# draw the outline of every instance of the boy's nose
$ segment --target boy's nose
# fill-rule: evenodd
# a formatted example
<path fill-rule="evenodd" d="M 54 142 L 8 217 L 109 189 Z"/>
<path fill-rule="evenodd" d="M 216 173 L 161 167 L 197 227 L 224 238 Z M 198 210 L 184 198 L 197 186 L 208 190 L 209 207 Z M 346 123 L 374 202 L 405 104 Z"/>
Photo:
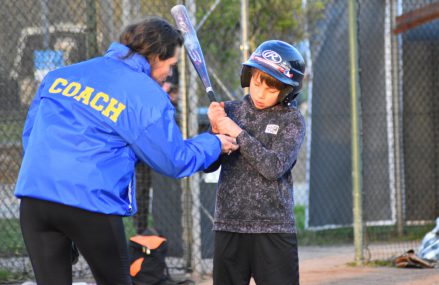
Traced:
<path fill-rule="evenodd" d="M 257 96 L 255 96 L 259 99 L 264 99 L 265 98 L 264 93 L 264 92 L 259 91 L 258 93 L 257 91 Z"/>

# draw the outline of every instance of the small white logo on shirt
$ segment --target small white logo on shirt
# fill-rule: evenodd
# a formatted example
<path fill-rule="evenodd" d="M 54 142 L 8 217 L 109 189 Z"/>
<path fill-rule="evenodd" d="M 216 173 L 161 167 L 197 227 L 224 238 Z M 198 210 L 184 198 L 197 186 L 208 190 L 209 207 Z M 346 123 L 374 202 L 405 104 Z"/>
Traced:
<path fill-rule="evenodd" d="M 276 135 L 279 129 L 279 125 L 269 124 L 266 126 L 265 133 L 268 133 Z"/>

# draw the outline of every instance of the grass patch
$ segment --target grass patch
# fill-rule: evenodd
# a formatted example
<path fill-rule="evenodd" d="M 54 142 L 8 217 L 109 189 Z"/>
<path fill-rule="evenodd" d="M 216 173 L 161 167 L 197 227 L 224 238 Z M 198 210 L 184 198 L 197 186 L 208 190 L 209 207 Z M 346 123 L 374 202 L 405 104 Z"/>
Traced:
<path fill-rule="evenodd" d="M 133 218 L 131 217 L 124 217 L 123 220 L 125 229 L 125 233 L 127 238 L 128 239 L 133 236 L 136 235 L 136 230 L 134 225 Z"/>
<path fill-rule="evenodd" d="M 402 235 L 399 235 L 395 226 L 368 227 L 364 229 L 365 238 L 365 242 L 370 243 L 378 242 L 381 243 L 394 243 L 420 240 L 434 227 L 434 223 L 429 225 L 417 226 L 409 226 L 405 227 Z M 353 228 L 343 228 L 313 231 L 307 231 L 298 227 L 298 234 L 299 245 L 330 245 L 353 244 Z"/>
<path fill-rule="evenodd" d="M 373 260 L 363 264 L 365 265 L 363 266 L 374 267 L 394 267 L 394 263 L 390 260 Z M 352 261 L 354 262 L 348 262 L 346 265 L 350 267 L 357 267 L 356 262 Z"/>
<path fill-rule="evenodd" d="M 2 283 L 11 281 L 15 281 L 23 279 L 23 276 L 17 273 L 15 273 L 2 269 L 0 269 L 0 282 Z"/>
<path fill-rule="evenodd" d="M 394 264 L 392 260 L 371 260 L 373 261 L 369 261 L 366 265 L 372 267 L 394 267 Z"/>
<path fill-rule="evenodd" d="M 15 256 L 21 256 L 26 254 L 24 243 L 22 238 L 21 231 L 18 219 L 0 219 L 0 256 L 6 257 Z"/>
<path fill-rule="evenodd" d="M 305 206 L 299 205 L 300 206 L 295 206 L 294 211 L 295 219 L 296 223 L 296 227 L 299 231 L 303 231 L 305 228 L 305 210 L 306 212 Z"/>
<path fill-rule="evenodd" d="M 294 212 L 295 214 L 296 226 L 298 233 L 297 233 L 299 245 L 328 245 L 351 244 L 353 241 L 353 232 L 352 228 L 344 228 L 323 230 L 315 231 L 311 231 L 305 230 L 305 206 L 300 205 L 295 207 Z"/>
<path fill-rule="evenodd" d="M 134 221 L 134 217 L 130 216 L 131 217 L 124 217 L 123 220 L 125 229 L 125 233 L 127 238 L 128 239 L 133 236 L 137 234 L 137 232 L 136 227 Z M 147 225 L 148 223 L 148 228 L 154 228 L 154 224 L 152 214 L 149 214 L 147 218 L 148 220 Z"/>
<path fill-rule="evenodd" d="M 406 226 L 403 231 L 402 235 L 399 235 L 396 226 L 385 226 L 377 227 L 379 226 L 367 227 L 365 232 L 368 243 L 379 242 L 395 242 L 414 241 L 419 240 L 423 238 L 427 232 L 431 231 L 435 227 L 435 223 L 423 225 L 417 226 Z"/>
<path fill-rule="evenodd" d="M 311 231 L 299 230 L 297 234 L 298 238 L 299 245 L 316 245 L 321 246 L 351 244 L 353 243 L 353 228 L 340 228 L 338 229 L 332 229 L 316 231 Z"/>
<path fill-rule="evenodd" d="M 314 231 L 305 230 L 305 212 L 306 210 L 304 206 L 296 206 L 294 210 L 295 214 L 297 233 L 299 245 L 332 245 L 353 244 L 353 229 L 349 227 Z M 396 226 L 375 226 L 365 227 L 364 232 L 366 242 L 370 243 L 379 242 L 400 242 L 421 240 L 436 224 L 433 223 L 425 225 L 417 226 L 406 226 L 403 231 L 403 235 L 399 235 Z"/>

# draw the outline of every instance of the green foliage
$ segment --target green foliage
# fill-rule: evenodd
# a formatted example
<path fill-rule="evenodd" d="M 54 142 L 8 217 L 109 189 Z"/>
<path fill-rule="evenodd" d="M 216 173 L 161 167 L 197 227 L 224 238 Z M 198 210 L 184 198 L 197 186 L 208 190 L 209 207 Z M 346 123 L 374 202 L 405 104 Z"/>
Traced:
<path fill-rule="evenodd" d="M 298 226 L 302 223 L 301 219 L 300 208 L 299 213 L 296 217 L 296 224 L 297 222 L 299 244 L 304 245 L 328 245 L 353 244 L 353 232 L 352 228 L 342 228 L 313 231 L 305 230 L 304 227 Z M 383 242 L 388 242 L 390 243 L 395 242 L 414 241 L 421 240 L 427 232 L 434 228 L 434 224 L 428 224 L 430 225 L 414 226 L 406 226 L 401 236 L 398 235 L 397 230 L 395 226 L 377 226 L 365 228 L 366 243 Z"/>
<path fill-rule="evenodd" d="M 252 50 L 261 42 L 271 39 L 277 39 L 286 41 L 292 43 L 298 42 L 304 39 L 304 12 L 302 8 L 302 0 L 272 0 L 262 1 L 253 0 L 249 1 L 250 13 L 251 44 Z"/>
<path fill-rule="evenodd" d="M 367 266 L 374 267 L 394 267 L 392 260 L 374 260 L 366 263 Z"/>
<path fill-rule="evenodd" d="M 240 5 L 239 1 L 225 0 L 219 4 L 202 25 L 197 32 L 207 64 L 214 89 L 218 92 L 222 89 L 215 79 L 215 75 L 219 78 L 229 91 L 239 97 L 241 92 L 240 83 L 240 71 L 242 60 L 240 45 Z M 214 1 L 200 3 L 197 7 L 197 22 L 201 21 Z M 204 98 L 204 90 L 200 87 L 200 98 Z M 223 100 L 228 99 L 218 94 Z"/>
<path fill-rule="evenodd" d="M 408 241 L 421 240 L 427 232 L 431 231 L 436 225 L 432 223 L 433 224 L 429 224 L 417 226 L 409 226 L 405 227 L 401 236 L 399 236 L 396 226 L 381 226 L 367 227 L 366 235 L 367 241 L 371 243 L 376 242 L 397 242 Z"/>
<path fill-rule="evenodd" d="M 19 274 L 7 270 L 1 269 L 0 270 L 0 282 L 3 283 L 7 281 L 14 281 L 21 280 L 23 277 Z"/>
<path fill-rule="evenodd" d="M 136 228 L 134 222 L 134 217 L 130 216 L 132 217 L 124 217 L 123 220 L 125 229 L 125 233 L 127 238 L 128 239 L 133 236 L 137 234 L 136 232 Z M 147 216 L 148 220 L 148 227 L 154 228 L 154 221 L 152 216 L 151 214 Z"/>
<path fill-rule="evenodd" d="M 299 231 L 303 231 L 305 228 L 305 206 L 299 205 L 301 206 L 295 206 L 294 210 L 296 225 L 297 230 Z"/>
<path fill-rule="evenodd" d="M 0 122 L 0 144 L 20 142 L 21 140 L 21 135 L 23 128 L 23 122 L 11 121 L 13 122 Z"/>
<path fill-rule="evenodd" d="M 297 235 L 298 239 L 299 245 L 323 245 L 321 246 L 335 245 L 352 244 L 353 240 L 353 232 L 352 228 L 340 228 L 338 229 L 332 229 L 317 231 L 301 231 L 299 230 Z"/>
<path fill-rule="evenodd" d="M 213 71 L 231 93 L 237 98 L 241 97 L 240 77 L 241 63 L 246 60 L 242 56 L 241 21 L 241 1 L 229 0 L 223 0 L 216 6 L 214 10 L 206 19 L 197 32 L 208 67 Z M 305 10 L 302 6 L 302 0 L 249 0 L 249 54 L 262 42 L 271 39 L 277 39 L 297 44 L 306 38 L 306 22 L 309 31 L 314 30 L 315 23 L 323 17 L 323 10 L 328 0 L 309 0 Z M 196 21 L 202 22 L 215 0 L 197 2 Z M 217 92 L 221 90 L 214 79 L 212 83 Z M 204 98 L 204 90 L 199 88 L 200 98 Z"/>
<path fill-rule="evenodd" d="M 373 260 L 365 263 L 366 266 L 371 267 L 394 267 L 394 264 L 392 260 Z M 346 264 L 351 267 L 355 267 L 357 266 L 356 262 L 350 262 Z"/>
<path fill-rule="evenodd" d="M 18 219 L 0 219 L 0 256 L 13 256 L 11 255 L 20 256 L 26 254 L 20 228 L 19 221 Z"/>
<path fill-rule="evenodd" d="M 125 231 L 126 237 L 128 239 L 133 236 L 136 235 L 136 230 L 133 222 L 133 218 L 131 217 L 124 217 L 123 219 Z"/>

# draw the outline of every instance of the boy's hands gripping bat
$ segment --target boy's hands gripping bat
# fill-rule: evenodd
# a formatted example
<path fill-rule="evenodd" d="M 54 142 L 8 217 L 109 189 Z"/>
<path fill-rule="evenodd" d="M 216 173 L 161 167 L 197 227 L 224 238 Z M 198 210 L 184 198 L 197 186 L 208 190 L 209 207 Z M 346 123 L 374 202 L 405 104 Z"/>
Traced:
<path fill-rule="evenodd" d="M 212 102 L 217 101 L 215 95 L 214 91 L 211 84 L 207 70 L 204 58 L 196 33 L 193 27 L 189 17 L 186 9 L 184 5 L 176 5 L 171 9 L 171 13 L 176 23 L 177 28 L 181 29 L 184 39 L 184 45 L 186 49 L 188 55 L 198 75 L 202 81 L 205 88 L 210 101 Z"/>

